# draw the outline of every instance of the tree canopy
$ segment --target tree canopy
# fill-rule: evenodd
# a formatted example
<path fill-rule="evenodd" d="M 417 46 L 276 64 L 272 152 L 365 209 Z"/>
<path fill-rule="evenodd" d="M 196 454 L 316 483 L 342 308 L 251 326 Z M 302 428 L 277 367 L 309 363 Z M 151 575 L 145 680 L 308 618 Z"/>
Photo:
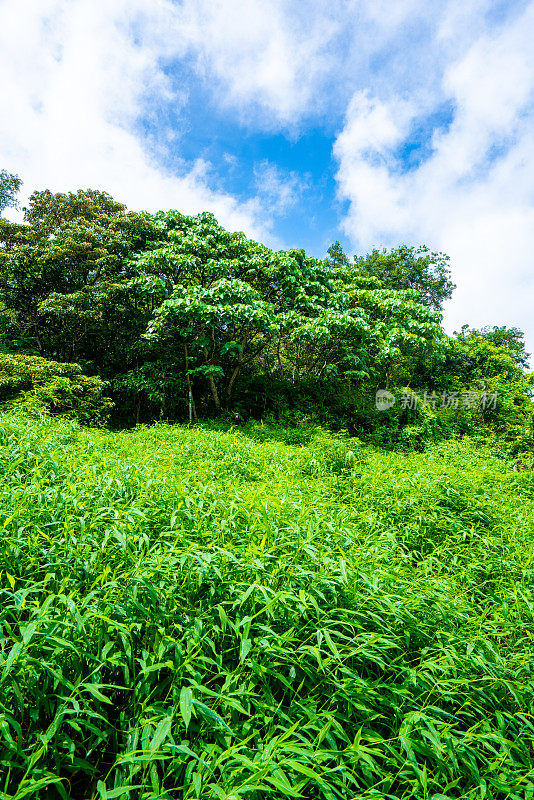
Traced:
<path fill-rule="evenodd" d="M 477 330 L 465 327 L 451 339 L 441 327 L 441 307 L 453 290 L 447 256 L 421 248 L 403 246 L 350 260 L 336 241 L 322 260 L 299 249 L 275 251 L 239 232 L 226 231 L 209 212 L 188 216 L 174 210 L 152 214 L 132 212 L 104 192 L 92 190 L 56 194 L 46 190 L 31 195 L 21 224 L 0 219 L 0 348 L 12 357 L 39 357 L 45 364 L 74 365 L 86 375 L 100 379 L 99 390 L 115 403 L 114 417 L 118 424 L 157 418 L 179 419 L 233 412 L 241 417 L 261 413 L 305 413 L 351 428 L 381 425 L 368 408 L 377 389 L 422 385 L 432 388 L 459 388 L 491 381 L 512 381 L 522 409 L 530 392 L 522 372 L 529 361 L 519 329 L 495 326 Z M 59 366 L 57 380 L 70 379 Z M 20 361 L 21 375 L 30 362 Z"/>
<path fill-rule="evenodd" d="M 0 172 L 0 216 L 6 208 L 13 208 L 17 207 L 17 195 L 22 185 L 22 180 L 16 175 L 9 173 L 3 168 Z"/>
<path fill-rule="evenodd" d="M 400 290 L 412 289 L 417 292 L 417 298 L 419 302 L 435 310 L 441 310 L 444 302 L 452 296 L 455 286 L 451 279 L 449 265 L 449 257 L 442 253 L 431 252 L 426 246 L 410 247 L 403 245 L 388 252 L 375 250 L 367 256 L 355 259 L 355 265 L 365 274 L 379 279 L 385 288 Z"/>

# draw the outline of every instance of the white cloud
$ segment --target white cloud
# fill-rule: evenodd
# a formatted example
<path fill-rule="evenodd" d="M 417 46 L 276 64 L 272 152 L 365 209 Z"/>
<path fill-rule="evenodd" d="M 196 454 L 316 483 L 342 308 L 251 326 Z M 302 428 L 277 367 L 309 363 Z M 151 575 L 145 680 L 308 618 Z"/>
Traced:
<path fill-rule="evenodd" d="M 338 63 L 335 46 L 346 21 L 346 4 L 339 0 L 327 4 L 312 0 L 305 5 L 277 0 L 184 0 L 179 15 L 181 30 L 189 45 L 192 56 L 208 82 L 213 82 L 213 96 L 220 105 L 239 109 L 244 120 L 268 128 L 286 127 L 293 130 L 301 117 L 324 105 L 326 95 L 318 89 L 325 80 L 331 80 Z"/>
<path fill-rule="evenodd" d="M 256 188 L 257 192 L 273 215 L 282 215 L 298 204 L 303 192 L 309 187 L 306 178 L 295 171 L 284 171 L 274 164 L 265 159 L 255 165 L 254 171 Z"/>
<path fill-rule="evenodd" d="M 390 98 L 356 95 L 348 110 L 344 127 L 337 139 L 334 151 L 339 164 L 337 176 L 340 196 L 350 202 L 344 222 L 346 232 L 360 249 L 403 242 L 423 242 L 450 254 L 458 289 L 447 310 L 447 322 L 452 329 L 467 321 L 473 324 L 514 324 L 526 330 L 531 348 L 534 344 L 534 327 L 531 308 L 534 297 L 534 271 L 531 260 L 534 247 L 534 53 L 531 42 L 534 35 L 534 4 L 530 4 L 519 17 L 482 34 L 474 30 L 469 46 L 443 69 L 440 90 L 434 99 L 437 107 L 445 97 L 453 109 L 452 119 L 445 129 L 436 128 L 430 153 L 417 167 L 406 171 L 402 158 L 402 147 L 410 142 L 413 127 L 430 112 L 427 104 L 400 105 Z M 449 11 L 447 26 L 454 25 L 454 15 Z M 438 36 L 451 35 L 442 28 L 438 29 Z"/>
<path fill-rule="evenodd" d="M 189 213 L 211 209 L 227 227 L 245 229 L 250 235 L 268 236 L 269 222 L 255 197 L 243 203 L 228 194 L 210 189 L 209 168 L 201 159 L 189 166 L 182 162 L 180 177 L 167 172 L 158 165 L 134 127 L 144 110 L 147 94 L 180 110 L 185 95 L 173 93 L 161 63 L 161 58 L 183 54 L 185 46 L 177 35 L 179 28 L 174 5 L 164 0 L 108 0 L 105 5 L 82 0 L 65 3 L 60 0 L 4 0 L 0 5 L 0 100 L 0 159 L 2 166 L 23 176 L 26 194 L 37 187 L 63 191 L 86 187 L 101 187 L 133 208 L 158 209 L 172 206 Z"/>
<path fill-rule="evenodd" d="M 386 157 L 390 149 L 400 143 L 407 135 L 409 126 L 415 115 L 416 109 L 410 102 L 399 100 L 395 100 L 387 104 L 370 99 L 368 90 L 354 94 L 347 111 L 347 124 L 338 139 L 338 147 L 342 148 L 348 145 L 353 153 L 366 154 L 370 157 Z"/>
<path fill-rule="evenodd" d="M 46 187 L 59 192 L 89 186 L 100 186 L 133 208 L 177 207 L 191 214 L 208 207 L 224 224 L 278 244 L 272 234 L 273 214 L 289 208 L 295 196 L 295 178 L 289 173 L 265 173 L 257 196 L 243 202 L 217 188 L 216 175 L 200 157 L 193 165 L 180 158 L 180 142 L 191 124 L 187 116 L 188 86 L 181 76 L 195 69 L 215 106 L 231 109 L 257 128 L 295 131 L 302 116 L 319 109 L 328 96 L 318 88 L 336 72 L 332 44 L 340 30 L 344 0 L 336 0 L 326 12 L 318 1 L 309 4 L 308 12 L 279 0 L 224 0 L 217 2 L 202 0 L 109 0 L 105 3 L 83 0 L 0 0 L 0 109 L 0 163 L 24 177 L 24 201 L 31 190 Z M 140 119 L 153 118 L 160 127 L 162 113 L 167 130 L 157 127 L 156 134 L 136 129 Z M 172 171 L 161 166 L 171 161 Z"/>

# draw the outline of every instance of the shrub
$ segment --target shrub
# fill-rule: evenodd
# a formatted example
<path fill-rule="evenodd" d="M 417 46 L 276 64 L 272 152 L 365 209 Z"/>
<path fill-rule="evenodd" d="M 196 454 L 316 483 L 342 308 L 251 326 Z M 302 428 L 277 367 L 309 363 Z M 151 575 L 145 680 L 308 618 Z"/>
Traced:
<path fill-rule="evenodd" d="M 50 414 L 66 416 L 86 425 L 101 426 L 106 422 L 113 403 L 103 394 L 107 384 L 96 376 L 83 375 L 79 364 L 66 364 L 46 360 L 40 357 L 8 354 L 0 354 L 0 402 L 9 403 L 15 406 L 35 409 L 40 407 L 47 410 Z"/>

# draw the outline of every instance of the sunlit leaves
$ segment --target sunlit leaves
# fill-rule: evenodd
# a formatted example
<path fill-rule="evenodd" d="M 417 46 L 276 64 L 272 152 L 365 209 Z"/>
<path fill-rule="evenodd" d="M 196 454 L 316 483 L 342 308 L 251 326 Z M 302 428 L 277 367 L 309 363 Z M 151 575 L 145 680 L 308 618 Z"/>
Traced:
<path fill-rule="evenodd" d="M 533 766 L 532 682 L 533 500 L 532 472 L 517 474 L 489 451 L 454 441 L 420 454 L 384 453 L 317 429 L 284 430 L 258 424 L 236 433 L 158 425 L 121 433 L 78 429 L 72 422 L 3 415 L 0 426 L 0 527 L 4 539 L 0 554 L 0 756 L 4 793 L 9 798 L 37 797 L 46 791 L 74 800 L 87 796 L 149 798 L 340 798 L 381 795 L 401 800 L 411 797 L 526 797 Z"/>
<path fill-rule="evenodd" d="M 7 172 L 5 169 L 0 169 L 0 214 L 7 208 L 12 208 L 17 206 L 17 202 L 16 197 L 21 188 L 22 182 L 18 176 Z"/>

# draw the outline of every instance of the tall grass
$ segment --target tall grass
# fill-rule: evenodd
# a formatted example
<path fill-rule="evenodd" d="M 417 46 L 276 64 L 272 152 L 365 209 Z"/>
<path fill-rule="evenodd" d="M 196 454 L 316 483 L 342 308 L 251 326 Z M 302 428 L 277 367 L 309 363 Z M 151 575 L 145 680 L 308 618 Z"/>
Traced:
<path fill-rule="evenodd" d="M 467 443 L 446 443 L 422 454 L 384 454 L 318 433 L 305 446 L 293 447 L 267 437 L 261 442 L 241 433 L 159 426 L 118 433 L 82 430 L 68 422 L 3 415 L 0 426 L 1 513 L 0 584 L 0 798 L 86 798 L 256 800 L 274 798 L 393 798 L 511 800 L 534 797 L 533 641 L 534 474 L 512 472 L 502 460 Z"/>

